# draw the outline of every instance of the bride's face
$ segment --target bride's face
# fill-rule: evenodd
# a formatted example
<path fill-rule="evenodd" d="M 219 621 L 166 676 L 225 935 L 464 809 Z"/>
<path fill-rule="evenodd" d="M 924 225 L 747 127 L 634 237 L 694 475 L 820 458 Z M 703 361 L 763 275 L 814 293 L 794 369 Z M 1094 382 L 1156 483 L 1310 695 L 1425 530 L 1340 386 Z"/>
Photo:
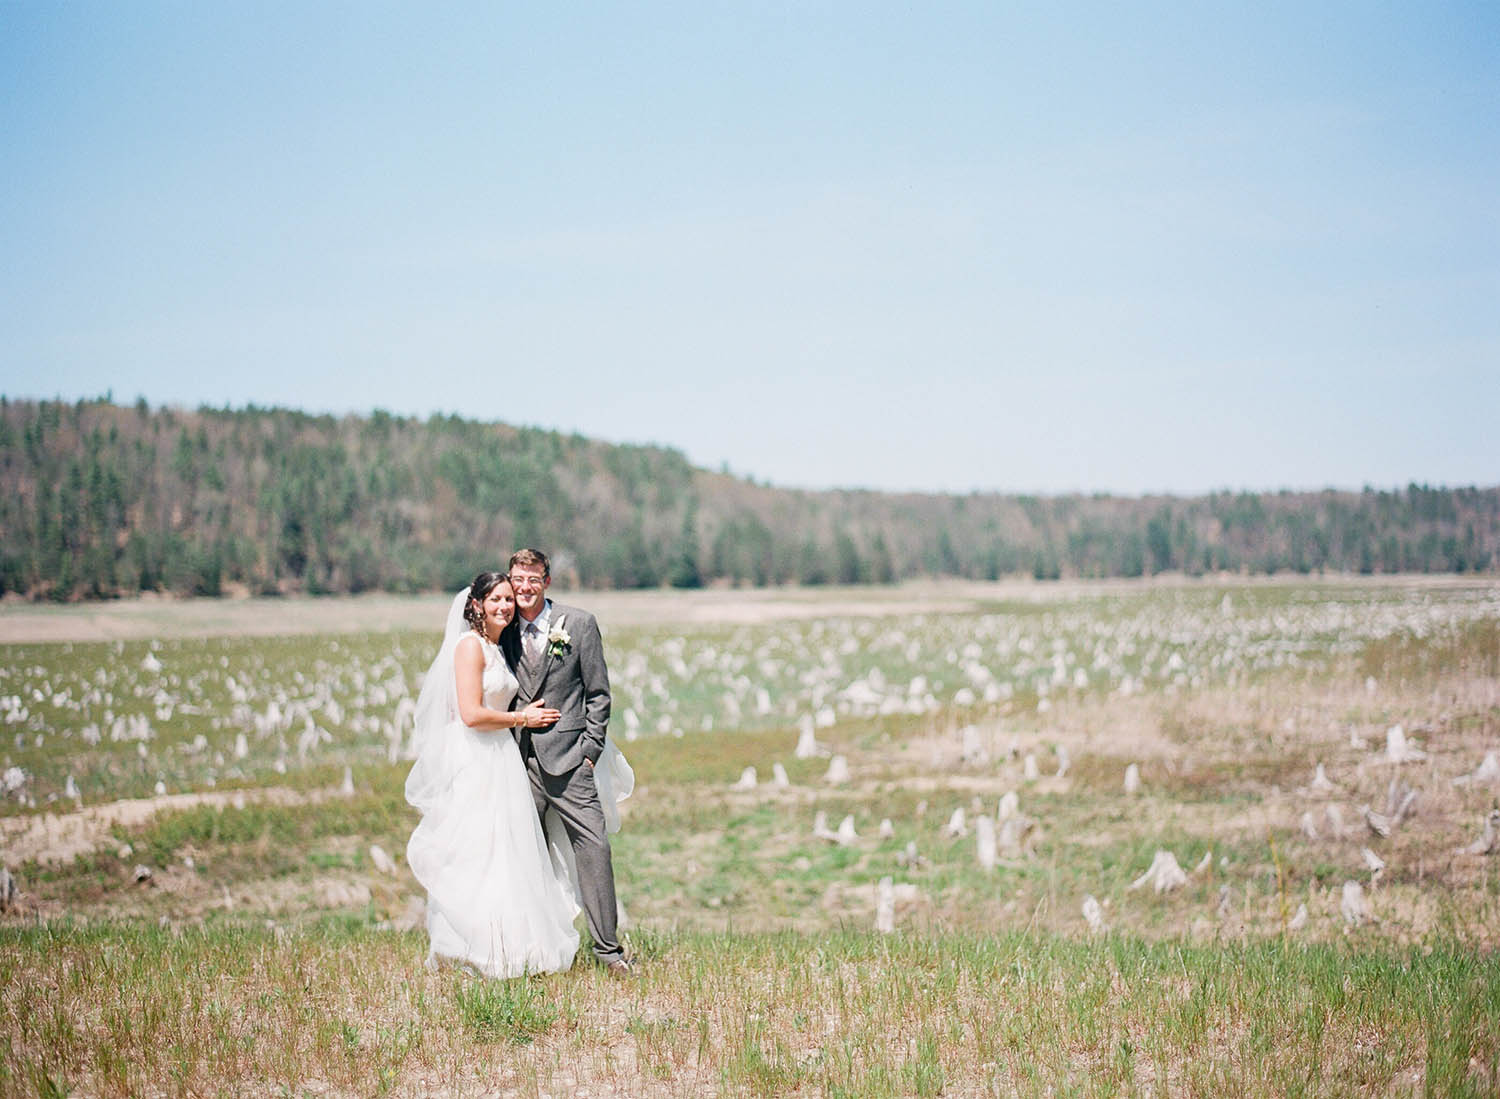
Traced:
<path fill-rule="evenodd" d="M 481 605 L 487 635 L 495 636 L 510 622 L 514 615 L 515 601 L 512 588 L 508 581 L 500 581 L 486 596 Z"/>

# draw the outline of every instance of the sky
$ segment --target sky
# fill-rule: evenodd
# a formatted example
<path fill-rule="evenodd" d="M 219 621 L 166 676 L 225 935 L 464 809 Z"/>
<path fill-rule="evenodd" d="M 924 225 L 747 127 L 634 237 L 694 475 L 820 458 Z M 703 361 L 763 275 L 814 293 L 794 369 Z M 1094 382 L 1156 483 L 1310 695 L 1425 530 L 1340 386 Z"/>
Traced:
<path fill-rule="evenodd" d="M 1492 3 L 1095 3 L 435 4 L 0 0 L 0 392 L 13 397 L 102 397 L 177 407 L 267 405 L 340 413 L 449 414 L 677 448 L 696 464 L 788 487 L 1122 494 L 1500 483 L 1500 7 Z"/>

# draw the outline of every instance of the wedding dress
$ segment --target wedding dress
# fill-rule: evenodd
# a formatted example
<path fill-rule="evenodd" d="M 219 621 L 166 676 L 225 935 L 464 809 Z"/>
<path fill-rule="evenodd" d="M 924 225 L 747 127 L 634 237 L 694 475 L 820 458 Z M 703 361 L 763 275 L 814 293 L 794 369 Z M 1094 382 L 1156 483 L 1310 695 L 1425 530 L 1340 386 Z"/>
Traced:
<path fill-rule="evenodd" d="M 571 852 L 565 839 L 549 846 L 536 812 L 528 777 L 511 730 L 474 731 L 460 721 L 454 677 L 454 651 L 466 636 L 483 648 L 482 700 L 488 708 L 505 711 L 519 686 L 497 647 L 466 628 L 461 615 L 468 595 L 462 591 L 451 606 L 444 641 L 419 694 L 416 716 L 417 757 L 406 784 L 406 799 L 423 814 L 406 847 L 408 864 L 427 891 L 430 957 L 456 959 L 496 978 L 568 969 L 579 945 L 576 875 L 570 879 Z M 619 751 L 608 743 L 595 776 L 612 832 L 619 829 L 617 802 L 630 794 L 634 778 Z"/>

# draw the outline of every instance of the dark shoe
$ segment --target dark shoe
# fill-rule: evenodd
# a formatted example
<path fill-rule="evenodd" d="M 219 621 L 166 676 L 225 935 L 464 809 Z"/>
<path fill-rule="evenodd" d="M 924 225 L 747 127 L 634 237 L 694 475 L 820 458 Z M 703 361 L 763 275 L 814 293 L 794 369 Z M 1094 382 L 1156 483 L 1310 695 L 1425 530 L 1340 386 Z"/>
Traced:
<path fill-rule="evenodd" d="M 638 969 L 632 962 L 624 958 L 620 958 L 608 963 L 607 972 L 610 977 L 625 981 L 631 980 L 638 976 Z"/>

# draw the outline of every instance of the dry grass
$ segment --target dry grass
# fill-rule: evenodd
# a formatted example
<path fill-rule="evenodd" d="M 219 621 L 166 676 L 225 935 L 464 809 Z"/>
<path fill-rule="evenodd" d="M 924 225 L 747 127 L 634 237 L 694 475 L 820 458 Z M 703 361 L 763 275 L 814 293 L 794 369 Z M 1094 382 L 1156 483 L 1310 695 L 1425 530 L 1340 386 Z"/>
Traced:
<path fill-rule="evenodd" d="M 1170 1093 L 1192 1095 L 1485 1093 L 1493 1086 L 1500 1041 L 1497 968 L 1458 951 L 1398 952 L 1366 938 L 1324 947 L 1153 945 L 1125 936 L 1085 942 L 1040 935 L 655 934 L 642 937 L 643 977 L 629 987 L 610 982 L 592 967 L 529 982 L 489 983 L 421 968 L 417 937 L 329 924 L 294 934 L 225 926 L 174 933 L 136 924 L 5 932 L 0 978 L 7 993 L 16 993 L 0 1009 L 7 1040 L 0 1094 L 188 1095 L 205 1094 L 371 1095 L 933 1095 Z"/>

